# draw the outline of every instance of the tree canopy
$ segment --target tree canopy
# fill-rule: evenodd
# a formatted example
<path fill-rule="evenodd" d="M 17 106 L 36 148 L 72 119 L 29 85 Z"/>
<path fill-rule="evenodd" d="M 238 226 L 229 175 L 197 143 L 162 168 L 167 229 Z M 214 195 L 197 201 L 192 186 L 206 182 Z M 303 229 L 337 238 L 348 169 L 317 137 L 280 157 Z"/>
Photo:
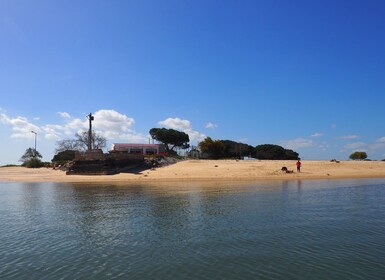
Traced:
<path fill-rule="evenodd" d="M 224 146 L 224 154 L 225 158 L 242 158 L 245 156 L 254 156 L 255 154 L 255 150 L 253 146 L 246 144 L 229 140 L 220 140 Z"/>
<path fill-rule="evenodd" d="M 367 153 L 362 151 L 357 151 L 353 153 L 349 156 L 350 159 L 355 160 L 363 160 L 367 158 Z"/>
<path fill-rule="evenodd" d="M 245 156 L 253 156 L 255 153 L 254 148 L 251 146 L 243 143 L 239 143 L 234 141 L 228 140 L 214 140 L 208 137 L 199 143 L 199 147 L 200 151 L 206 155 L 206 157 L 214 159 L 229 158 L 241 158 Z"/>
<path fill-rule="evenodd" d="M 225 149 L 225 147 L 223 144 L 220 140 L 212 140 L 209 136 L 202 141 L 200 142 L 198 146 L 202 153 L 207 155 L 208 158 L 218 159 L 223 158 Z"/>
<path fill-rule="evenodd" d="M 285 149 L 282 147 L 277 145 L 269 144 L 265 144 L 261 145 L 255 146 L 256 158 L 260 159 L 279 160 L 295 160 L 299 159 L 299 154 L 291 150 Z"/>
<path fill-rule="evenodd" d="M 42 156 L 38 151 L 33 148 L 28 148 L 22 156 L 19 161 L 21 161 L 23 166 L 31 168 L 36 168 L 44 166 L 41 160 Z"/>
<path fill-rule="evenodd" d="M 159 128 L 152 128 L 149 132 L 152 138 L 153 139 L 158 141 L 164 144 L 166 148 L 167 152 L 175 152 L 174 148 L 178 148 L 187 149 L 189 146 L 189 135 L 183 132 L 178 131 L 173 129 Z"/>

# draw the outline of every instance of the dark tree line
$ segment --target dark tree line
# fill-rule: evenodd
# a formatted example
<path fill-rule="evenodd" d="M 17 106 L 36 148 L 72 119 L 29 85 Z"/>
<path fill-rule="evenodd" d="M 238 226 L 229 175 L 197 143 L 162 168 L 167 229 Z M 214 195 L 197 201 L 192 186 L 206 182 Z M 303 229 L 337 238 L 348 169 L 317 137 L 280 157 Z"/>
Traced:
<path fill-rule="evenodd" d="M 279 160 L 298 160 L 299 158 L 299 154 L 290 149 L 286 149 L 280 146 L 271 144 L 262 144 L 264 145 L 259 145 L 255 147 L 256 154 L 256 158 L 260 159 Z"/>
<path fill-rule="evenodd" d="M 233 141 L 229 140 L 214 140 L 208 137 L 199 143 L 199 148 L 202 153 L 204 157 L 213 159 L 236 158 L 242 158 L 247 156 L 259 159 L 280 160 L 295 160 L 299 159 L 299 154 L 293 151 L 294 150 L 285 149 L 281 146 L 269 144 L 259 145 L 255 147 L 246 144 Z"/>
<path fill-rule="evenodd" d="M 208 137 L 199 143 L 199 148 L 204 157 L 215 159 L 232 158 L 243 158 L 244 156 L 248 156 L 252 157 L 256 155 L 253 147 L 249 145 L 229 140 L 214 140 Z"/>

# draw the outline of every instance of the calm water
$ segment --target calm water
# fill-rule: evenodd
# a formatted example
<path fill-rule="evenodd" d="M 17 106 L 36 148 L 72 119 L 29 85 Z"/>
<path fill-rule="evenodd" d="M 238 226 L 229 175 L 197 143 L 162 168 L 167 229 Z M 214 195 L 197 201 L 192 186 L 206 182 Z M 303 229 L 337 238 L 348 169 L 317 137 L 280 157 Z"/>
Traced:
<path fill-rule="evenodd" d="M 96 185 L 0 183 L 0 279 L 385 279 L 385 180 L 345 180 L 325 181 L 258 182 L 237 184 L 225 183 L 210 186 L 203 183 L 190 183 L 147 185 Z"/>

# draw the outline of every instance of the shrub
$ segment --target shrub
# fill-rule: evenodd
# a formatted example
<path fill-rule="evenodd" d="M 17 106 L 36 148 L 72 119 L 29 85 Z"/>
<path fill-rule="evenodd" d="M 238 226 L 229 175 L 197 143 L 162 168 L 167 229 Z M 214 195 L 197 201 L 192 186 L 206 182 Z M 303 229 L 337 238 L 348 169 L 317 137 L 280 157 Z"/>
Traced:
<path fill-rule="evenodd" d="M 367 156 L 366 152 L 358 151 L 357 151 L 353 153 L 349 156 L 350 159 L 355 160 L 363 160 L 367 158 Z"/>
<path fill-rule="evenodd" d="M 76 155 L 76 151 L 72 150 L 66 150 L 61 152 L 60 152 L 55 155 L 52 160 L 53 163 L 58 165 L 62 165 L 70 161 L 74 160 L 74 159 Z"/>
<path fill-rule="evenodd" d="M 29 160 L 24 162 L 22 165 L 23 166 L 29 168 L 39 168 L 44 166 L 44 164 L 40 159 L 36 158 L 33 158 Z"/>

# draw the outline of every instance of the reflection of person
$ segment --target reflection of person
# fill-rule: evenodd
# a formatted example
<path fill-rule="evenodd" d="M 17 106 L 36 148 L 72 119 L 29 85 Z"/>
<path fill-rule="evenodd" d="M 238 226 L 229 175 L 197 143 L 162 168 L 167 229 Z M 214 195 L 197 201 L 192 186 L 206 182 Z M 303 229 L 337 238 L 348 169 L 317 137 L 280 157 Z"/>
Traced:
<path fill-rule="evenodd" d="M 300 172 L 301 167 L 301 163 L 299 159 L 296 163 L 297 168 L 297 172 Z"/>

